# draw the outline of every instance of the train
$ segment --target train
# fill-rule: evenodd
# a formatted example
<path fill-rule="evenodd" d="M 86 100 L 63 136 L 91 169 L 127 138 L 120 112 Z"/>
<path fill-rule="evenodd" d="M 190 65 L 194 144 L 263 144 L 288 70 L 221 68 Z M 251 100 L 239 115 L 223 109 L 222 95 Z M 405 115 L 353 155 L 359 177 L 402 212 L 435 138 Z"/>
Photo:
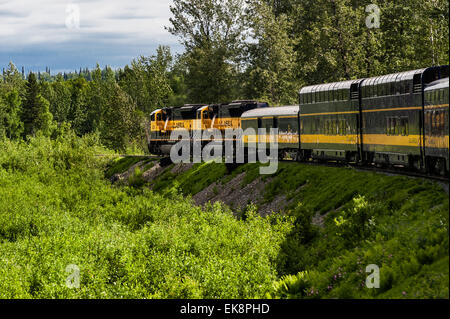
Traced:
<path fill-rule="evenodd" d="M 243 136 L 241 141 L 247 149 L 250 143 L 259 142 L 266 143 L 271 128 L 278 129 L 277 142 L 278 157 L 283 158 L 289 157 L 298 161 L 334 161 L 381 166 L 402 166 L 411 170 L 449 176 L 449 65 L 443 65 L 374 77 L 302 87 L 298 92 L 298 105 L 271 107 L 267 103 L 255 101 L 234 101 L 230 103 L 210 105 L 204 104 L 158 109 L 151 114 L 151 128 L 149 144 L 149 152 L 156 154 L 168 154 L 177 140 L 171 140 L 170 135 L 173 130 L 184 129 L 191 132 L 191 137 L 198 131 L 215 128 L 223 132 L 227 129 L 255 129 L 256 136 Z"/>

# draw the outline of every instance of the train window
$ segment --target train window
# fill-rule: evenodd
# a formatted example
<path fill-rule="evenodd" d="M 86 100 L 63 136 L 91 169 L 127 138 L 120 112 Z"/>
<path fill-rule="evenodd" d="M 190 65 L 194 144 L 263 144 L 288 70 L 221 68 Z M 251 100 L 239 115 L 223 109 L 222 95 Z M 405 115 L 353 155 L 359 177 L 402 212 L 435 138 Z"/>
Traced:
<path fill-rule="evenodd" d="M 398 88 L 398 94 L 403 94 L 404 92 L 404 86 L 402 81 L 398 81 L 400 82 L 397 82 Z"/>
<path fill-rule="evenodd" d="M 314 132 L 316 133 L 320 133 L 320 119 L 315 119 L 315 123 L 314 121 L 315 125 Z"/>
<path fill-rule="evenodd" d="M 425 117 L 425 127 L 428 131 L 429 134 L 431 134 L 432 128 L 432 112 L 426 112 Z"/>
<path fill-rule="evenodd" d="M 391 118 L 391 124 L 390 135 L 396 135 L 396 120 L 395 118 Z"/>
<path fill-rule="evenodd" d="M 261 118 L 258 118 L 257 121 L 258 128 L 262 128 L 262 122 Z"/>
<path fill-rule="evenodd" d="M 155 121 L 155 114 L 152 114 L 151 117 L 151 121 Z"/>
<path fill-rule="evenodd" d="M 390 82 L 388 83 L 389 91 L 389 95 L 395 95 L 395 88 L 394 83 Z"/>
<path fill-rule="evenodd" d="M 439 112 L 437 116 L 436 122 L 437 126 L 437 133 L 436 135 L 440 136 L 442 132 L 442 128 L 443 120 L 442 122 L 444 115 L 443 117 L 444 113 L 443 112 Z"/>
<path fill-rule="evenodd" d="M 436 121 L 437 123 L 437 135 L 441 136 L 442 134 L 443 136 L 445 125 L 445 113 L 442 111 L 440 111 L 439 114 L 439 116 Z"/>
<path fill-rule="evenodd" d="M 400 127 L 399 129 L 402 136 L 408 136 L 409 134 L 409 122 L 407 117 L 404 117 L 400 119 Z"/>
<path fill-rule="evenodd" d="M 161 113 L 158 113 L 156 119 L 157 121 L 161 121 L 162 120 L 161 115 Z"/>
<path fill-rule="evenodd" d="M 275 117 L 273 119 L 273 128 L 278 128 L 278 119 L 279 118 Z"/>
<path fill-rule="evenodd" d="M 395 133 L 395 119 L 393 118 L 389 118 L 388 120 L 389 130 L 388 135 L 394 135 Z"/>
<path fill-rule="evenodd" d="M 433 111 L 432 120 L 432 135 L 437 135 L 437 119 L 439 116 L 439 111 Z"/>

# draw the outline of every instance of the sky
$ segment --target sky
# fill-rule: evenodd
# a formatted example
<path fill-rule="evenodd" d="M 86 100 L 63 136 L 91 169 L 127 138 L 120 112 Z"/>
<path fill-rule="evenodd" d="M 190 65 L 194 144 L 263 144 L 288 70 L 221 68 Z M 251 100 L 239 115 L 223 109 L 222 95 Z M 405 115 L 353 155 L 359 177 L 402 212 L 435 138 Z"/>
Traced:
<path fill-rule="evenodd" d="M 0 0 L 0 67 L 7 67 L 10 60 L 20 69 L 23 65 L 26 71 L 44 71 L 48 65 L 53 73 L 77 70 L 81 67 L 93 68 L 98 62 L 102 67 L 108 65 L 114 68 L 122 67 L 130 63 L 132 59 L 141 55 L 148 56 L 154 54 L 158 45 L 167 45 L 171 47 L 173 53 L 183 52 L 177 38 L 165 30 L 164 26 L 169 26 L 169 20 L 171 13 L 169 7 L 173 0 Z"/>

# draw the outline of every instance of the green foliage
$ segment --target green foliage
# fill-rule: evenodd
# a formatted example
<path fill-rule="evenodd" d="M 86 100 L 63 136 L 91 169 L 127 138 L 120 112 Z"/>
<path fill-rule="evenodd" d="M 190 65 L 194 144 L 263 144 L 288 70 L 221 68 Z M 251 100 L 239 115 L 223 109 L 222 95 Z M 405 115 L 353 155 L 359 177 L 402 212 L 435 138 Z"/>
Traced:
<path fill-rule="evenodd" d="M 246 91 L 247 96 L 269 101 L 272 105 L 284 105 L 296 102 L 298 85 L 294 79 L 295 73 L 295 68 L 296 54 L 294 50 L 295 39 L 289 32 L 292 28 L 292 24 L 287 14 L 276 15 L 272 7 L 262 1 L 252 1 L 250 18 L 250 27 L 253 33 L 252 37 L 256 39 L 256 43 L 248 44 L 250 56 L 250 65 L 243 78 L 246 84 Z"/>
<path fill-rule="evenodd" d="M 112 163 L 110 163 L 108 168 L 105 173 L 106 178 L 111 178 L 113 175 L 118 174 L 124 173 L 126 171 L 132 166 L 136 164 L 142 160 L 141 158 L 137 157 L 120 157 L 115 159 Z"/>
<path fill-rule="evenodd" d="M 340 168 L 318 167 L 296 163 L 279 163 L 279 172 L 266 179 L 262 202 L 269 202 L 282 195 L 288 199 L 285 219 L 292 227 L 280 246 L 276 261 L 279 279 L 274 284 L 275 292 L 269 293 L 268 297 L 279 298 L 391 298 L 448 298 L 448 265 L 443 264 L 442 259 L 448 258 L 448 196 L 438 184 L 418 179 L 380 174 Z M 230 172 L 225 169 L 224 164 L 200 164 L 179 175 L 172 173 L 172 166 L 151 183 L 170 198 L 172 189 L 185 189 L 184 194 L 193 194 L 215 182 L 219 185 L 226 183 L 239 174 L 246 173 L 242 187 L 259 177 L 259 164 L 243 164 Z M 365 287 L 366 267 L 372 264 L 380 266 L 381 289 L 369 289 Z M 235 212 L 243 222 L 256 211 L 256 205 L 249 205 L 241 212 Z M 187 180 L 200 187 L 186 186 Z M 208 174 L 214 175 L 214 179 L 208 181 Z"/>
<path fill-rule="evenodd" d="M 169 199 L 145 189 L 123 188 L 112 187 L 103 177 L 105 159 L 93 156 L 101 150 L 94 139 L 70 135 L 53 141 L 44 137 L 31 138 L 29 143 L 5 141 L 0 142 L 0 298 L 255 298 L 262 297 L 272 290 L 272 282 L 276 279 L 275 260 L 279 246 L 290 226 L 281 219 L 263 219 L 254 212 L 244 221 L 235 220 L 231 211 L 218 204 L 208 206 L 203 209 L 193 206 L 191 202 L 174 193 Z M 80 289 L 68 289 L 66 266 L 74 264 L 80 268 Z"/>
<path fill-rule="evenodd" d="M 151 182 L 152 188 L 154 191 L 163 192 L 170 190 L 174 186 L 175 182 L 177 187 L 184 195 L 194 195 L 202 190 L 225 175 L 227 171 L 225 164 L 216 164 L 212 162 L 207 162 L 209 163 L 194 164 L 191 169 L 181 174 L 172 173 L 173 166 L 170 166 L 165 169 L 164 173 L 159 176 L 157 180 Z"/>
<path fill-rule="evenodd" d="M 374 204 L 369 204 L 365 197 L 359 195 L 353 199 L 353 207 L 334 218 L 334 220 L 337 231 L 336 235 L 340 237 L 345 242 L 351 243 L 357 241 L 369 238 L 373 233 L 373 231 L 376 227 L 375 215 L 382 213 L 382 208 L 378 213 Z"/>
<path fill-rule="evenodd" d="M 129 186 L 136 188 L 142 187 L 146 182 L 142 177 L 143 173 L 140 168 L 135 168 L 134 172 L 133 173 L 129 178 L 128 180 Z"/>
<path fill-rule="evenodd" d="M 16 139 L 20 137 L 23 131 L 23 124 L 20 120 L 21 102 L 18 93 L 15 89 L 6 94 L 4 101 L 0 98 L 0 135 L 2 134 L 2 130 L 5 136 L 11 139 Z"/>
<path fill-rule="evenodd" d="M 173 16 L 170 20 L 171 26 L 166 29 L 174 35 L 179 37 L 186 50 L 182 57 L 186 67 L 186 89 L 191 102 L 200 103 L 219 103 L 227 101 L 237 96 L 237 76 L 241 58 L 243 54 L 243 42 L 245 38 L 245 21 L 244 2 L 240 0 L 230 0 L 226 1 L 218 0 L 205 1 L 199 0 L 175 0 L 170 7 Z"/>
<path fill-rule="evenodd" d="M 39 131 L 46 136 L 50 136 L 55 128 L 53 121 L 53 115 L 51 114 L 49 109 L 50 105 L 48 101 L 40 94 L 40 89 L 34 73 L 30 73 L 27 80 L 25 95 L 21 117 L 24 124 L 24 135 L 26 136 L 30 135 L 35 136 Z"/>

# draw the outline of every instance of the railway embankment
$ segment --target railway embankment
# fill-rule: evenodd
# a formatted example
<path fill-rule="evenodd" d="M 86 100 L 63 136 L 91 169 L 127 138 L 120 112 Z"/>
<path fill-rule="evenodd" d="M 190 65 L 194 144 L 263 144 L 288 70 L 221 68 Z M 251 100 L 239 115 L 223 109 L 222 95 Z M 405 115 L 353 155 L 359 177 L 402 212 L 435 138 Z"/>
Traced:
<path fill-rule="evenodd" d="M 229 169 L 226 165 L 212 163 L 190 164 L 160 164 L 157 160 L 131 161 L 128 168 L 118 172 L 113 169 L 130 160 L 122 159 L 112 165 L 107 175 L 116 185 L 126 185 L 136 188 L 149 188 L 160 194 L 181 193 L 192 200 L 195 205 L 206 206 L 220 201 L 232 209 L 237 219 L 246 219 L 248 212 L 256 211 L 263 216 L 277 216 L 291 219 L 293 227 L 283 244 L 276 260 L 279 279 L 275 284 L 277 297 L 298 298 L 448 298 L 448 257 L 449 196 L 440 183 L 423 179 L 356 170 L 352 168 L 325 167 L 282 162 L 274 175 L 259 175 L 259 164 L 246 164 Z M 376 265 L 382 277 L 379 288 L 371 289 L 366 287 L 367 265 Z"/>

